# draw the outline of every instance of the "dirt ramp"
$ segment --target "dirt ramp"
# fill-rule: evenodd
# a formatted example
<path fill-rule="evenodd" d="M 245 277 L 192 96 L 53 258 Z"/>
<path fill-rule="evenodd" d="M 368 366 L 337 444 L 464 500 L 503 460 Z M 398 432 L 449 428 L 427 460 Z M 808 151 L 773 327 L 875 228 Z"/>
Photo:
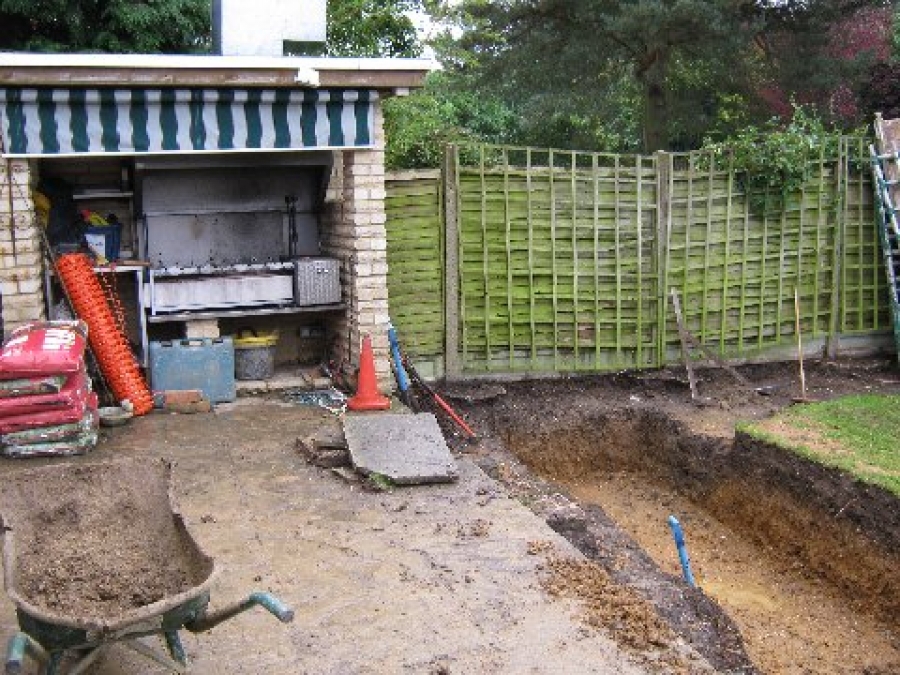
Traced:
<path fill-rule="evenodd" d="M 4 554 L 8 592 L 49 613 L 77 619 L 107 619 L 191 589 L 206 580 L 213 571 L 212 561 L 202 553 L 185 528 L 178 513 L 174 513 L 169 494 L 169 465 L 156 461 L 125 461 L 101 464 L 64 464 L 16 473 L 0 486 L 0 511 L 10 544 Z"/>

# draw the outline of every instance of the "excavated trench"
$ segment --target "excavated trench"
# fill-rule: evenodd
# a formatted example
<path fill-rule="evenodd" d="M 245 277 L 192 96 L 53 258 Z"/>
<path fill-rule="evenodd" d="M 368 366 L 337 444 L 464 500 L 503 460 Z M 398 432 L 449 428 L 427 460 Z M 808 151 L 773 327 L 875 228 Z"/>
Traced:
<path fill-rule="evenodd" d="M 665 574 L 681 573 L 667 521 L 668 514 L 676 514 L 683 524 L 698 586 L 723 609 L 739 630 L 753 666 L 769 673 L 865 673 L 869 675 L 900 672 L 900 632 L 895 618 L 900 614 L 900 501 L 883 490 L 858 483 L 841 472 L 824 467 L 739 433 L 733 441 L 694 435 L 656 408 L 629 407 L 605 412 L 595 411 L 572 427 L 570 417 L 551 424 L 500 424 L 496 431 L 510 451 L 533 472 L 575 499 L 593 519 L 593 544 L 581 547 L 588 552 L 619 546 L 623 551 L 605 551 L 614 568 L 627 565 L 616 557 L 629 546 L 616 543 L 602 523 L 609 517 Z M 658 598 L 657 606 L 664 609 L 670 601 Z"/>

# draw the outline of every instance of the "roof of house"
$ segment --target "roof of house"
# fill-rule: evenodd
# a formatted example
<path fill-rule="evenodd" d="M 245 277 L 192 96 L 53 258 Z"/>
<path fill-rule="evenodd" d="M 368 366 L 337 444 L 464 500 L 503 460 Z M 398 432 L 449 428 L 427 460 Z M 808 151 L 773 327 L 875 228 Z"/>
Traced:
<path fill-rule="evenodd" d="M 47 54 L 6 52 L 0 54 L 0 86 L 6 86 L 171 87 L 223 86 L 266 87 L 364 88 L 401 91 L 421 87 L 427 73 L 436 67 L 433 61 L 421 59 L 285 57 L 189 55 Z"/>

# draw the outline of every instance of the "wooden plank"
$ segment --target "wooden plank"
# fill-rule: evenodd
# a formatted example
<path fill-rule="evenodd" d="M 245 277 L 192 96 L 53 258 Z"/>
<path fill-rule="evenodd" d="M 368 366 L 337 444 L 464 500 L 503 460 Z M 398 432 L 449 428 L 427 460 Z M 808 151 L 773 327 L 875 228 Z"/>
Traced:
<path fill-rule="evenodd" d="M 558 316 L 558 305 L 557 296 L 558 292 L 556 239 L 557 211 L 554 172 L 555 167 L 554 162 L 554 150 L 549 150 L 549 162 L 551 171 L 550 176 L 550 231 L 552 286 L 553 322 L 554 332 L 559 335 Z M 558 344 L 554 340 L 554 367 L 558 369 L 559 363 L 559 357 Z"/>
<path fill-rule="evenodd" d="M 481 201 L 480 218 L 480 229 L 482 248 L 482 272 L 484 284 L 484 293 L 485 311 L 483 315 L 485 337 L 485 359 L 488 364 L 492 363 L 491 356 L 491 334 L 490 325 L 491 299 L 489 289 L 489 267 L 488 262 L 489 256 L 487 232 L 486 204 L 487 194 L 485 182 L 485 149 L 483 145 L 480 149 L 479 163 L 480 177 L 479 196 Z"/>
<path fill-rule="evenodd" d="M 616 340 L 617 362 L 623 363 L 622 340 L 623 336 L 622 331 L 622 278 L 620 230 L 619 224 L 621 220 L 619 192 L 619 182 L 618 178 L 620 169 L 619 158 L 616 156 L 615 167 L 616 182 L 615 199 L 615 247 L 614 251 L 615 265 L 616 291 Z"/>
<path fill-rule="evenodd" d="M 511 226 L 509 196 L 509 179 L 508 175 L 509 161 L 507 150 L 505 148 L 503 152 L 504 174 L 504 196 L 505 246 L 507 277 L 507 294 L 509 361 L 509 367 L 514 368 L 515 334 L 513 320 L 513 298 L 512 291 L 513 287 L 511 241 Z"/>
<path fill-rule="evenodd" d="M 534 227 L 532 217 L 533 212 L 532 203 L 532 151 L 529 147 L 526 155 L 527 171 L 526 175 L 527 193 L 528 264 L 529 276 L 529 303 L 531 362 L 530 367 L 534 368 L 537 364 L 537 344 L 536 337 L 535 304 L 534 261 Z"/>
<path fill-rule="evenodd" d="M 460 316 L 465 314 L 460 291 L 460 271 L 463 259 L 459 230 L 459 159 L 457 146 L 450 144 L 445 148 L 443 189 L 444 199 L 445 258 L 445 349 L 444 355 L 446 376 L 451 379 L 461 376 L 465 356 L 460 362 L 460 332 L 465 330 L 460 321 Z M 461 341 L 465 350 L 465 338 Z"/>
<path fill-rule="evenodd" d="M 664 152 L 660 151 L 656 153 L 657 173 L 656 211 L 657 223 L 655 250 L 655 256 L 657 263 L 657 308 L 656 329 L 657 333 L 656 350 L 656 366 L 662 368 L 665 364 L 666 340 L 666 319 L 668 276 L 668 257 L 670 248 L 671 218 L 672 157 Z"/>
<path fill-rule="evenodd" d="M 708 235 L 712 230 L 711 209 L 712 211 L 712 179 L 715 166 L 715 155 L 711 150 L 708 154 L 708 160 L 709 164 L 707 190 L 707 212 L 706 229 L 707 235 L 704 239 L 703 287 L 701 307 L 701 320 L 700 339 L 705 341 L 708 336 L 709 284 L 710 252 L 710 238 Z"/>
<path fill-rule="evenodd" d="M 728 157 L 728 166 L 729 186 L 727 199 L 725 228 L 724 277 L 722 285 L 721 314 L 719 348 L 719 354 L 724 355 L 726 348 L 726 320 L 728 309 L 728 296 L 729 280 L 728 275 L 730 267 L 730 255 L 731 231 L 730 226 L 732 206 L 732 191 L 734 177 L 733 154 L 729 152 Z"/>
<path fill-rule="evenodd" d="M 570 170 L 571 174 L 572 210 L 572 235 L 573 276 L 572 280 L 574 301 L 573 322 L 573 329 L 577 335 L 579 329 L 578 290 L 578 238 L 577 240 L 578 227 L 577 216 L 578 212 L 577 208 L 576 159 L 576 153 L 572 153 L 570 159 L 571 163 Z M 580 361 L 579 356 L 579 345 L 577 339 L 574 345 L 574 355 L 577 363 Z"/>
<path fill-rule="evenodd" d="M 601 329 L 600 300 L 600 252 L 599 209 L 599 177 L 597 172 L 598 164 L 598 157 L 592 156 L 592 167 L 594 176 L 593 215 L 592 227 L 593 235 L 593 268 L 594 290 L 594 369 L 599 370 L 601 366 L 599 341 Z M 613 255 L 618 255 L 616 250 Z"/>
<path fill-rule="evenodd" d="M 636 171 L 638 175 L 636 223 L 637 247 L 637 286 L 638 290 L 637 295 L 638 308 L 636 361 L 640 364 L 643 364 L 642 354 L 643 340 L 643 276 L 642 271 L 643 267 L 642 232 L 642 182 L 640 178 L 641 168 L 641 156 L 637 154 L 636 159 L 637 166 Z"/>

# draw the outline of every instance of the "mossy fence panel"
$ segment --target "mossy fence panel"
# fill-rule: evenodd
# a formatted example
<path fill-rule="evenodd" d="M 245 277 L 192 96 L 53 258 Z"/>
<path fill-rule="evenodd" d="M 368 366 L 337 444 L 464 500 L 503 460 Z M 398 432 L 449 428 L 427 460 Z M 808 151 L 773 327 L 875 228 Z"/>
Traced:
<path fill-rule="evenodd" d="M 389 173 L 386 177 L 387 250 L 389 303 L 391 319 L 398 331 L 405 351 L 412 357 L 434 359 L 443 355 L 445 330 L 444 283 L 445 276 L 442 181 L 440 171 Z"/>
<path fill-rule="evenodd" d="M 833 350 L 843 335 L 867 336 L 890 328 L 864 139 L 847 138 L 838 143 L 837 156 L 820 155 L 808 164 L 805 183 L 796 191 L 750 189 L 730 159 L 702 152 L 634 156 L 495 146 L 452 147 L 442 177 L 446 220 L 433 209 L 419 221 L 406 182 L 388 181 L 388 216 L 391 310 L 397 324 L 407 323 L 417 348 L 439 352 L 442 339 L 427 330 L 439 323 L 415 320 L 418 314 L 434 317 L 442 308 L 456 358 L 447 355 L 450 374 L 601 371 L 662 366 L 680 360 L 679 337 L 671 300 L 672 290 L 680 296 L 685 326 L 700 342 L 727 359 L 760 359 L 785 354 L 795 340 L 795 288 L 799 298 L 800 320 L 805 342 Z M 427 288 L 428 305 L 409 306 L 402 274 L 414 251 L 433 275 L 442 264 L 444 303 L 440 306 L 437 288 Z M 430 208 L 440 205 L 439 185 L 428 193 Z M 430 226 L 434 237 L 417 231 Z M 421 179 L 407 182 L 422 190 Z"/>

